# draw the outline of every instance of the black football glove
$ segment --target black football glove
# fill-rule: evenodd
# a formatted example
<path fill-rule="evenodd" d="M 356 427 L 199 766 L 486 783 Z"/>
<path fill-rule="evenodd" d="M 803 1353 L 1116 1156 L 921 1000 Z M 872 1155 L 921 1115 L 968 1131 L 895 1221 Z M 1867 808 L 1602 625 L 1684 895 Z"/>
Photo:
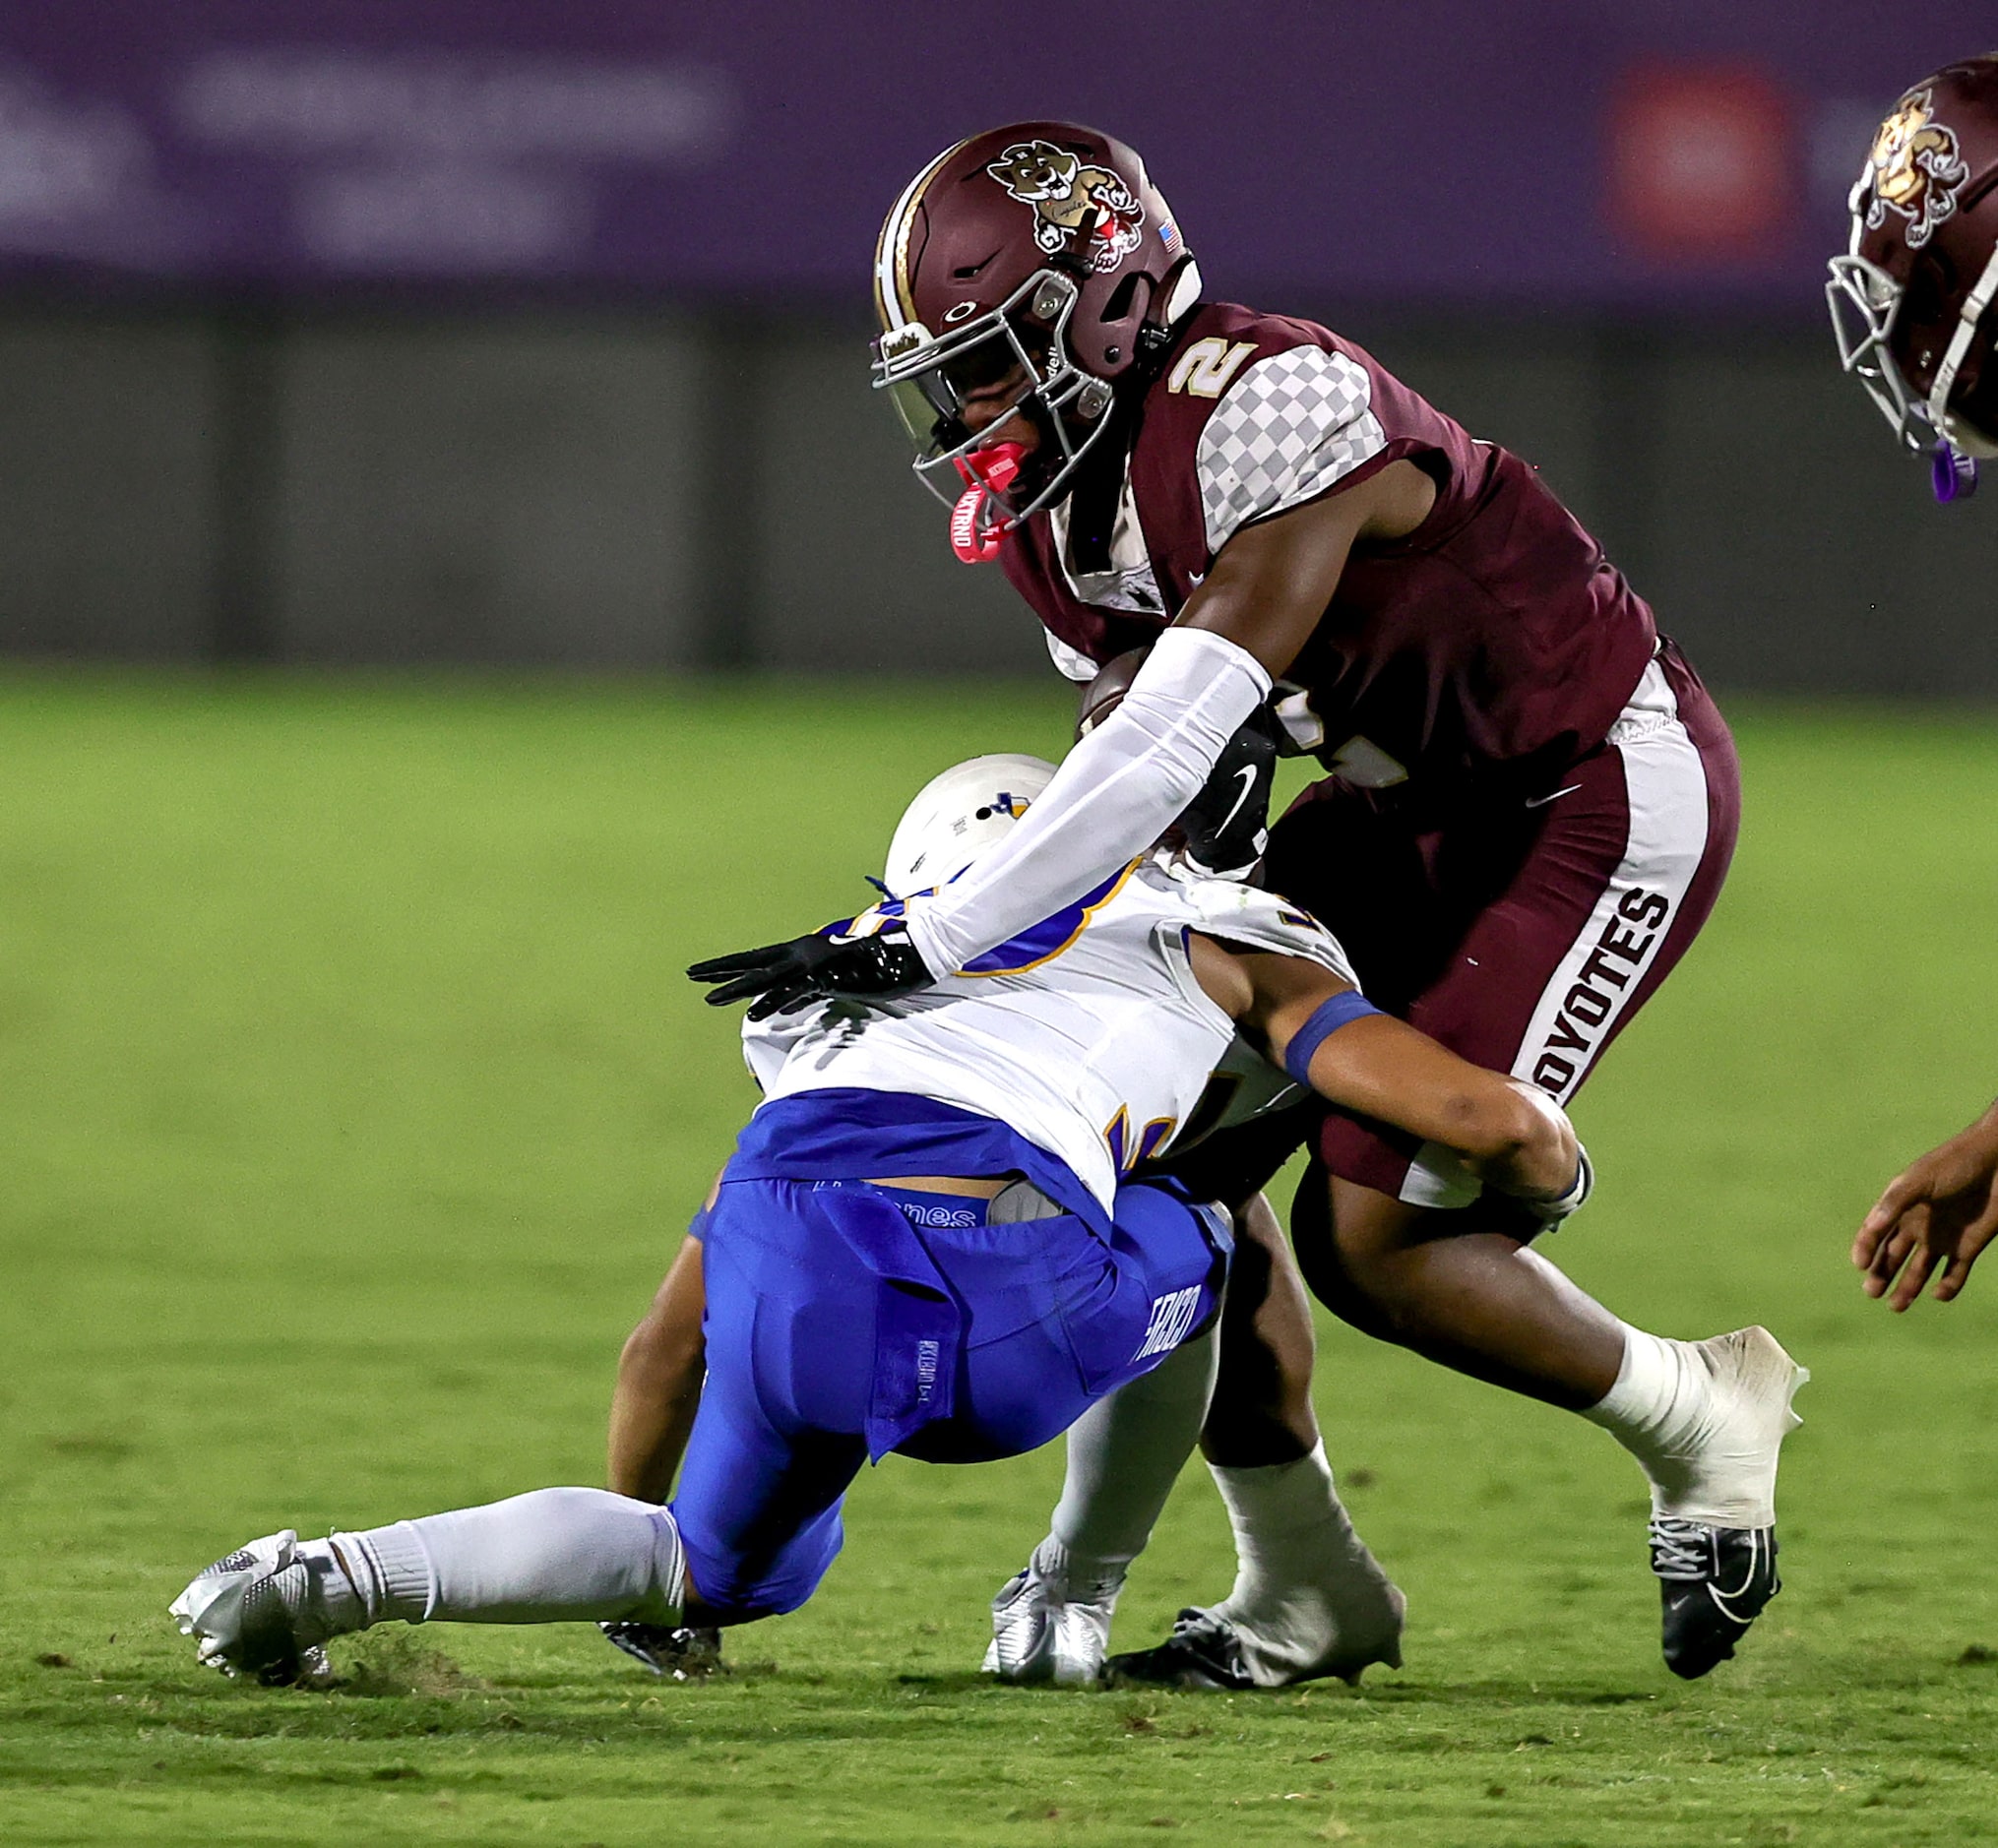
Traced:
<path fill-rule="evenodd" d="M 1268 842 L 1268 814 L 1278 754 L 1276 722 L 1267 706 L 1251 716 L 1224 745 L 1205 787 L 1180 817 L 1177 825 L 1185 837 L 1184 855 L 1197 870 L 1219 878 L 1241 878 L 1253 869 Z"/>
<path fill-rule="evenodd" d="M 719 985 L 705 997 L 710 1005 L 722 1006 L 749 999 L 748 1019 L 761 1021 L 775 1014 L 794 1012 L 816 1000 L 835 995 L 884 999 L 930 986 L 935 979 L 908 939 L 899 931 L 846 939 L 817 934 L 698 962 L 687 969 L 690 980 Z"/>

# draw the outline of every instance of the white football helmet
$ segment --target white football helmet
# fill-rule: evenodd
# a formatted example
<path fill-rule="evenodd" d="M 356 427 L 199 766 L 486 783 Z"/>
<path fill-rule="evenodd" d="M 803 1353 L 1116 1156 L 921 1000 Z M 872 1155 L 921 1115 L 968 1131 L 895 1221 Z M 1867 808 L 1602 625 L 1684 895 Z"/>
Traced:
<path fill-rule="evenodd" d="M 883 882 L 892 897 L 901 898 L 945 885 L 1006 834 L 1056 773 L 1056 766 L 1037 757 L 1010 753 L 982 756 L 959 764 L 926 783 L 908 806 L 898 825 L 889 847 Z"/>

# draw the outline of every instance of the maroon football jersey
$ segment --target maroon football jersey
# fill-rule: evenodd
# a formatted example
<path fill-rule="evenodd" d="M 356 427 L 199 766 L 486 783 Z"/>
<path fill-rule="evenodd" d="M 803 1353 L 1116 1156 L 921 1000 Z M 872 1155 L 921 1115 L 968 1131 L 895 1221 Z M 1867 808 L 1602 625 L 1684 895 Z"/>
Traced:
<path fill-rule="evenodd" d="M 1437 483 L 1434 509 L 1406 539 L 1355 547 L 1324 617 L 1278 691 L 1290 732 L 1335 771 L 1365 787 L 1409 783 L 1431 794 L 1501 771 L 1530 777 L 1599 745 L 1655 650 L 1653 613 L 1526 462 L 1445 418 L 1359 348 L 1311 323 L 1212 303 L 1196 310 L 1144 399 L 1115 513 L 1103 493 L 1078 513 L 1083 493 L 1028 522 L 1003 547 L 1003 568 L 1045 625 L 1057 663 L 1079 680 L 1121 651 L 1148 642 L 1178 613 L 1233 530 L 1357 482 L 1399 458 L 1413 461 Z"/>

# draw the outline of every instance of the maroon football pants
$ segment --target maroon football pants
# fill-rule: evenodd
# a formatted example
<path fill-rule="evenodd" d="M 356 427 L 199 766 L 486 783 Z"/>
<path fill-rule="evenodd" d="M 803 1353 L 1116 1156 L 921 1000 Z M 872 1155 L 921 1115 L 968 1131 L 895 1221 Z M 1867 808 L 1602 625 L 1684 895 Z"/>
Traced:
<path fill-rule="evenodd" d="M 1530 1080 L 1565 1104 L 1623 1027 L 1681 957 L 1712 910 L 1732 855 L 1739 819 L 1738 765 L 1729 731 L 1695 673 L 1666 642 L 1607 740 L 1537 789 L 1465 803 L 1443 821 L 1415 817 L 1405 791 L 1357 789 L 1335 776 L 1310 787 L 1274 828 L 1265 867 L 1266 884 L 1316 914 L 1346 948 L 1368 998 L 1475 1063 Z M 1224 1132 L 1173 1162 L 1197 1191 L 1234 1199 L 1262 1184 L 1314 1132 L 1318 1159 L 1334 1174 L 1418 1205 L 1461 1205 L 1476 1192 L 1454 1163 L 1380 1122 L 1326 1108 Z"/>

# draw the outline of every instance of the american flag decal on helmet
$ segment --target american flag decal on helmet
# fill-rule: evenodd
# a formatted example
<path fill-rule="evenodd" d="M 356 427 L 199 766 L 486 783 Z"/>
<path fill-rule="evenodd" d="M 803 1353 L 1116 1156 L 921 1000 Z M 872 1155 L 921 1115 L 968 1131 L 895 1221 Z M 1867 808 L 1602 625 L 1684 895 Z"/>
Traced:
<path fill-rule="evenodd" d="M 1168 255 L 1177 257 L 1181 249 L 1182 243 L 1175 223 L 1169 219 L 1162 219 L 1159 224 L 1158 231 L 1161 243 Z"/>

